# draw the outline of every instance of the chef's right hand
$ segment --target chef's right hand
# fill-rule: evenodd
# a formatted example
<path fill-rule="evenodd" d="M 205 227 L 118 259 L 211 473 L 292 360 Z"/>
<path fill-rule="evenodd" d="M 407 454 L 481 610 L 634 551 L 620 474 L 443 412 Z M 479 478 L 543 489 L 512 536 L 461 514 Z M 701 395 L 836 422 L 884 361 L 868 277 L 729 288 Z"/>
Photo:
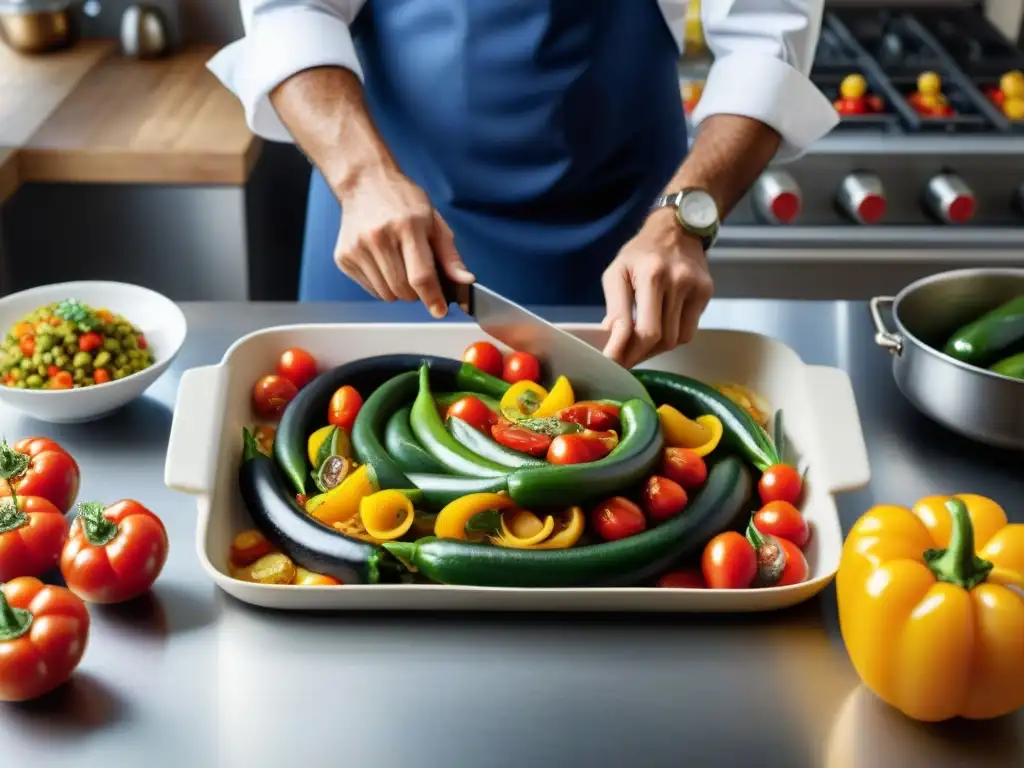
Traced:
<path fill-rule="evenodd" d="M 361 174 L 360 179 L 338 196 L 343 209 L 342 222 L 334 256 L 338 268 L 371 294 L 389 302 L 397 299 L 411 301 L 422 300 L 434 317 L 443 317 L 448 311 L 436 270 L 438 266 L 456 283 L 472 283 L 475 278 L 465 267 L 455 246 L 453 232 L 432 206 L 426 194 L 396 169 L 382 168 Z"/>

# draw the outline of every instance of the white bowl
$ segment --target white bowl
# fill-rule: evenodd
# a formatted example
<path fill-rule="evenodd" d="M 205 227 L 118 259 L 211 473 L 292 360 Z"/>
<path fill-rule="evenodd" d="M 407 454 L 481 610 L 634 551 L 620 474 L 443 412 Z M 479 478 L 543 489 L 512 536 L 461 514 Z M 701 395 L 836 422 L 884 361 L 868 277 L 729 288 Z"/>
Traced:
<path fill-rule="evenodd" d="M 157 292 L 131 284 L 101 281 L 76 281 L 40 286 L 0 298 L 0 333 L 5 335 L 16 322 L 39 307 L 57 301 L 74 298 L 94 308 L 106 308 L 122 316 L 143 333 L 154 358 L 154 364 L 144 370 L 104 384 L 68 390 L 33 390 L 12 388 L 0 385 L 0 401 L 36 419 L 51 423 L 79 423 L 98 419 L 120 408 L 139 397 L 168 367 L 180 350 L 186 337 L 187 325 L 183 313 L 174 302 Z"/>

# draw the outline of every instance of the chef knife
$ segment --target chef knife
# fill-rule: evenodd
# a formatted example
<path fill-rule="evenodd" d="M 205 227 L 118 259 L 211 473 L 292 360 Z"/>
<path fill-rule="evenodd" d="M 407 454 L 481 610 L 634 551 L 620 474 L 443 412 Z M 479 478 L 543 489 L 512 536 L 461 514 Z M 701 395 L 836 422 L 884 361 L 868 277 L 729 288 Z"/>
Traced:
<path fill-rule="evenodd" d="M 549 373 L 565 375 L 571 383 L 578 400 L 589 399 L 609 399 L 621 401 L 637 398 L 652 402 L 643 386 L 630 372 L 585 342 L 481 284 L 457 284 L 442 278 L 446 299 L 472 317 L 486 333 L 514 350 L 526 352 L 536 357 Z"/>

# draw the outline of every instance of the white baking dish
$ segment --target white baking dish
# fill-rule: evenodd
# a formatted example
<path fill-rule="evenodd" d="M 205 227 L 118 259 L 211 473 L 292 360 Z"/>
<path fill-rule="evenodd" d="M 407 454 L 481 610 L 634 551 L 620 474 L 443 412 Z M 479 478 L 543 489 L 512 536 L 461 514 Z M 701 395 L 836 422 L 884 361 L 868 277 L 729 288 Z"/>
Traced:
<path fill-rule="evenodd" d="M 309 350 L 325 368 L 368 356 L 403 352 L 458 357 L 466 346 L 482 337 L 481 329 L 471 324 L 321 324 L 272 327 L 242 337 L 226 352 L 221 364 L 186 370 L 180 383 L 168 450 L 164 481 L 169 487 L 195 496 L 198 508 L 197 547 L 202 566 L 222 589 L 246 603 L 281 609 L 632 611 L 761 611 L 782 608 L 806 600 L 826 587 L 837 571 L 843 539 L 833 495 L 865 486 L 869 479 L 868 458 L 849 376 L 837 368 L 806 365 L 790 347 L 755 333 L 703 329 L 689 345 L 650 360 L 644 367 L 680 372 L 708 382 L 733 382 L 748 385 L 785 413 L 787 439 L 794 453 L 810 468 L 804 512 L 814 529 L 807 555 L 812 572 L 809 582 L 784 588 L 727 591 L 638 588 L 562 589 L 524 589 L 414 585 L 357 585 L 341 587 L 299 587 L 254 584 L 233 579 L 228 572 L 228 551 L 235 533 L 252 526 L 237 489 L 242 427 L 252 423 L 251 392 L 256 379 L 270 371 L 281 352 L 294 345 Z M 596 325 L 565 325 L 566 329 L 598 346 L 605 335 Z"/>

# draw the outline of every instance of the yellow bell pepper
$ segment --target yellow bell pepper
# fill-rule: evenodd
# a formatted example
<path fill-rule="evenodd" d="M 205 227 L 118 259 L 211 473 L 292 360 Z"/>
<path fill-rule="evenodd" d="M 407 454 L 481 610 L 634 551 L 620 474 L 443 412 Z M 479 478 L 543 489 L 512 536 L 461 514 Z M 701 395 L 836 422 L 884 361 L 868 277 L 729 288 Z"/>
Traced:
<path fill-rule="evenodd" d="M 521 381 L 512 384 L 502 397 L 499 404 L 502 414 L 512 419 L 528 416 L 533 416 L 549 395 L 546 389 L 531 381 Z"/>
<path fill-rule="evenodd" d="M 555 532 L 549 532 L 548 536 L 537 543 L 527 546 L 519 546 L 515 548 L 541 550 L 569 549 L 581 539 L 585 526 L 585 516 L 582 508 L 575 506 L 565 512 L 560 523 L 561 527 Z M 498 546 L 516 546 L 498 540 L 501 536 L 491 540 Z M 547 520 L 553 520 L 549 516 Z"/>
<path fill-rule="evenodd" d="M 912 510 L 896 506 L 874 506 L 855 524 L 846 540 L 836 581 L 841 633 L 854 666 L 865 685 L 889 704 L 916 720 L 935 722 L 959 716 L 972 719 L 986 719 L 1006 714 L 1024 705 L 1024 591 L 1024 532 L 1024 525 L 1007 523 L 1005 511 L 992 500 L 973 495 L 922 498 Z"/>
<path fill-rule="evenodd" d="M 398 490 L 382 490 L 361 499 L 359 503 L 359 514 L 364 527 L 368 534 L 379 540 L 394 540 L 400 538 L 408 532 L 412 525 L 415 515 L 413 504 L 407 496 Z"/>
<path fill-rule="evenodd" d="M 508 548 L 527 549 L 531 548 L 547 539 L 553 531 L 555 526 L 555 520 L 551 515 L 547 516 L 543 522 L 533 513 L 527 510 L 513 510 L 501 516 L 501 534 L 491 538 L 493 544 Z"/>
<path fill-rule="evenodd" d="M 318 455 L 324 442 L 333 430 L 337 429 L 337 455 L 349 459 L 353 458 L 350 438 L 343 428 L 327 425 L 316 430 L 309 437 L 307 443 L 307 454 L 311 465 L 316 467 Z"/>
<path fill-rule="evenodd" d="M 549 393 L 542 401 L 540 405 L 531 415 L 537 418 L 553 417 L 561 410 L 574 404 L 575 400 L 574 392 L 568 379 L 563 376 L 559 376 Z"/>
<path fill-rule="evenodd" d="M 306 504 L 306 511 L 320 521 L 330 525 L 347 521 L 359 513 L 361 499 L 377 491 L 372 474 L 368 465 L 362 465 L 350 473 L 339 485 L 327 492 L 310 498 Z"/>
<path fill-rule="evenodd" d="M 707 456 L 719 445 L 723 434 L 723 426 L 720 420 L 713 415 L 704 415 L 692 420 L 671 406 L 666 404 L 657 408 L 657 410 L 667 446 L 691 449 L 700 456 Z"/>
<path fill-rule="evenodd" d="M 446 505 L 437 515 L 434 526 L 435 537 L 451 539 L 468 540 L 469 536 L 466 531 L 466 526 L 476 514 L 492 510 L 501 511 L 515 506 L 509 496 L 502 493 L 473 493 L 455 500 Z"/>

